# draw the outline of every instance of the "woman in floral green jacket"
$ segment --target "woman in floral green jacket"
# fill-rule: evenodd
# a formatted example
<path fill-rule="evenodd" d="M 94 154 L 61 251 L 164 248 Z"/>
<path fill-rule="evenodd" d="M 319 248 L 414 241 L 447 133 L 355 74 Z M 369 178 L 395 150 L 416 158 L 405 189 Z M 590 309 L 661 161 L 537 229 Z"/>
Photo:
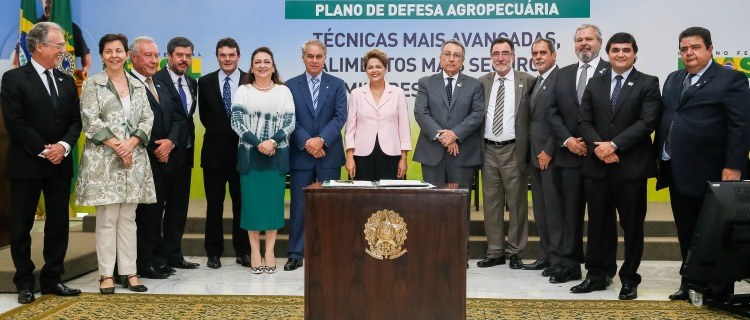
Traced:
<path fill-rule="evenodd" d="M 154 203 L 156 199 L 153 177 L 146 149 L 153 123 L 153 114 L 146 96 L 145 85 L 125 72 L 123 66 L 127 58 L 127 38 L 121 34 L 107 34 L 100 40 L 99 51 L 105 66 L 104 71 L 84 81 L 81 99 L 81 112 L 83 131 L 86 137 L 76 190 L 76 204 L 96 207 L 96 246 L 100 278 L 100 291 L 104 294 L 114 292 L 113 269 L 117 261 L 119 274 L 123 276 L 123 287 L 128 287 L 133 291 L 142 292 L 148 290 L 141 283 L 136 272 L 136 235 L 135 212 L 138 203 Z"/>

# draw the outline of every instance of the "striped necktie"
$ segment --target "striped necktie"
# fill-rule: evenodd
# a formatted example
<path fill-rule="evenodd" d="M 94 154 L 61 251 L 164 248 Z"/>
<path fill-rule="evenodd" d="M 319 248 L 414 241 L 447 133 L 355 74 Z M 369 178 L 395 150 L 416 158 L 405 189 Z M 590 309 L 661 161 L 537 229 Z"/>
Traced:
<path fill-rule="evenodd" d="M 312 93 L 313 107 L 315 111 L 317 111 L 318 103 L 319 85 L 320 79 L 316 77 L 312 77 L 311 79 L 312 87 Z"/>
<path fill-rule="evenodd" d="M 497 81 L 499 81 L 498 90 L 496 96 L 496 100 L 495 109 L 493 117 L 493 122 L 492 131 L 494 135 L 499 137 L 503 130 L 503 121 L 505 89 L 504 82 L 506 78 L 502 77 Z"/>

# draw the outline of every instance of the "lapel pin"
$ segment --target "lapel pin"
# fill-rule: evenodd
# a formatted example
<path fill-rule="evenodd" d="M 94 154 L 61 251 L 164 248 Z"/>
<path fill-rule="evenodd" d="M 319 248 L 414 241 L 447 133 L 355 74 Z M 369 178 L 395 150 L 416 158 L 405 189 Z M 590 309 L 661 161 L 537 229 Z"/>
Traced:
<path fill-rule="evenodd" d="M 462 83 L 457 83 L 456 86 L 460 88 L 461 86 L 462 88 Z"/>
<path fill-rule="evenodd" d="M 542 89 L 545 90 L 546 90 L 546 86 L 543 86 Z"/>
<path fill-rule="evenodd" d="M 633 86 L 634 83 L 632 82 L 628 82 L 628 86 Z"/>
<path fill-rule="evenodd" d="M 62 78 L 58 78 L 58 81 L 62 81 L 64 79 Z"/>
<path fill-rule="evenodd" d="M 523 88 L 524 86 L 522 82 L 520 85 L 519 83 L 519 88 Z"/>
<path fill-rule="evenodd" d="M 605 68 L 601 68 L 603 69 L 600 69 L 599 73 L 602 74 L 605 72 Z"/>

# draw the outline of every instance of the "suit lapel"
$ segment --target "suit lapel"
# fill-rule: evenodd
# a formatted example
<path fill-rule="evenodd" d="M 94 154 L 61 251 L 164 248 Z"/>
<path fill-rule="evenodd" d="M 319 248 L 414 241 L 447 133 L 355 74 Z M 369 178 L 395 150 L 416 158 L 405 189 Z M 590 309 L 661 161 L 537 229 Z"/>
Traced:
<path fill-rule="evenodd" d="M 482 79 L 484 88 L 485 106 L 488 105 L 492 89 L 492 87 L 494 80 L 494 72 L 492 72 L 487 74 L 487 76 Z"/>
<path fill-rule="evenodd" d="M 36 70 L 30 62 L 24 65 L 26 74 L 31 84 L 38 89 L 40 93 L 48 97 L 48 107 L 53 110 L 53 107 L 50 94 L 44 84 L 40 76 L 36 72 Z"/>
<path fill-rule="evenodd" d="M 370 107 L 377 110 L 379 107 L 374 100 L 374 97 L 370 88 L 369 84 L 365 84 L 363 87 L 364 97 L 365 100 Z M 383 98 L 384 97 L 381 97 L 381 103 Z M 385 91 L 384 94 L 385 96 Z"/>
<path fill-rule="evenodd" d="M 312 98 L 307 80 L 306 73 L 303 73 L 298 79 L 298 84 L 297 88 L 304 101 L 307 108 L 311 115 L 315 118 L 316 116 L 313 106 Z"/>
<path fill-rule="evenodd" d="M 682 106 L 694 93 L 704 87 L 707 83 L 711 81 L 715 74 L 717 66 L 715 62 L 710 62 L 711 66 L 703 73 L 695 84 L 691 85 L 679 99 L 680 102 L 678 106 Z M 680 81 L 677 88 L 680 88 L 676 91 L 680 94 L 682 88 L 681 87 L 682 83 L 687 75 L 687 70 L 684 76 L 680 77 Z"/>
<path fill-rule="evenodd" d="M 640 72 L 639 73 L 634 67 L 627 79 L 624 79 L 622 83 L 622 87 L 617 100 L 615 103 L 615 106 L 611 113 L 613 118 L 616 115 L 622 106 L 623 102 L 628 95 L 632 90 L 633 87 L 638 85 L 638 80 Z"/>
<path fill-rule="evenodd" d="M 460 73 L 456 76 L 456 80 L 454 88 L 452 93 L 452 97 L 451 102 L 449 108 L 452 109 L 455 104 L 455 102 L 459 96 L 463 93 L 463 82 L 465 81 L 466 77 L 464 74 Z M 447 98 L 447 91 L 446 93 L 446 100 Z"/>
<path fill-rule="evenodd" d="M 537 95 L 537 100 L 530 104 L 530 114 L 534 112 L 539 102 L 545 103 L 546 99 L 545 98 L 547 91 L 547 85 L 551 83 L 555 78 L 558 71 L 558 67 L 556 65 L 554 68 L 543 81 L 539 90 L 541 91 Z M 535 78 L 537 79 L 532 86 L 530 90 L 530 94 L 534 94 L 533 90 L 536 88 L 536 81 L 539 81 L 539 78 Z"/>
<path fill-rule="evenodd" d="M 320 113 L 327 97 L 327 92 L 330 84 L 329 77 L 324 73 L 326 72 L 321 72 L 320 77 L 321 78 L 319 91 L 318 98 L 317 111 L 316 109 L 315 117 L 317 117 Z"/>
<path fill-rule="evenodd" d="M 523 93 L 525 92 L 524 88 L 526 85 L 522 80 L 519 73 L 514 71 L 515 97 L 515 101 L 514 110 L 516 115 L 518 114 L 521 100 L 522 98 Z"/>
<path fill-rule="evenodd" d="M 378 104 L 377 102 L 377 108 L 379 109 L 383 106 L 384 106 L 386 102 L 392 98 L 393 98 L 393 89 L 390 85 L 386 83 L 385 86 L 383 94 L 380 100 Z M 374 103 L 374 98 L 373 101 Z"/>
<path fill-rule="evenodd" d="M 213 89 L 214 95 L 220 104 L 220 110 L 216 110 L 225 118 L 230 119 L 226 112 L 224 108 L 223 91 L 223 81 L 226 76 L 220 69 L 215 73 L 215 77 L 213 76 L 208 79 L 208 83 L 213 83 L 213 85 L 208 85 Z M 242 79 L 242 76 L 239 77 Z M 230 89 L 231 92 L 231 86 Z"/>
<path fill-rule="evenodd" d="M 442 99 L 446 108 L 450 109 L 450 105 L 448 103 L 447 93 L 445 89 L 446 85 L 443 78 L 443 74 L 442 72 L 433 76 L 432 82 L 439 88 L 443 88 L 443 90 L 440 90 Z"/>

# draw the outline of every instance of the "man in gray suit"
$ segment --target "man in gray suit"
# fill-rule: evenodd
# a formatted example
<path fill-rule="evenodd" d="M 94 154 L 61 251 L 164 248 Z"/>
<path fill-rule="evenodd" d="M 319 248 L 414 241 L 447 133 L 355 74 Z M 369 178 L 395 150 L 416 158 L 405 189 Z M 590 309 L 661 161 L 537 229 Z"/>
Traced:
<path fill-rule="evenodd" d="M 534 83 L 534 77 L 526 73 L 512 70 L 512 64 L 515 59 L 513 42 L 507 38 L 497 38 L 493 42 L 490 50 L 494 71 L 484 75 L 478 79 L 484 86 L 484 104 L 487 109 L 484 127 L 481 131 L 484 138 L 484 156 L 482 170 L 484 205 L 484 220 L 488 246 L 487 257 L 476 264 L 480 267 L 489 267 L 505 263 L 505 253 L 510 255 L 510 269 L 520 269 L 523 264 L 520 254 L 525 250 L 528 233 L 528 211 L 527 188 L 528 183 L 529 113 L 529 93 Z M 506 201 L 508 206 L 510 222 L 507 243 L 504 235 L 503 220 Z"/>
<path fill-rule="evenodd" d="M 422 164 L 423 180 L 439 187 L 450 182 L 468 188 L 472 182 L 476 167 L 481 164 L 481 137 L 478 130 L 483 120 L 484 112 L 483 102 L 484 98 L 482 87 L 478 80 L 460 73 L 465 55 L 465 46 L 456 39 L 450 39 L 445 42 L 441 49 L 440 62 L 443 72 L 422 78 L 418 81 L 418 91 L 414 108 L 415 119 L 421 129 L 413 157 L 414 161 Z"/>
<path fill-rule="evenodd" d="M 559 175 L 559 170 L 552 165 L 557 147 L 550 128 L 548 101 L 557 77 L 556 52 L 554 42 L 550 40 L 541 38 L 532 43 L 532 61 L 539 74 L 534 84 L 530 99 L 530 172 L 533 209 L 537 232 L 540 238 L 540 254 L 535 262 L 523 265 L 523 270 L 541 270 L 552 264 L 559 263 L 562 238 L 562 217 L 560 199 L 560 191 L 558 187 Z"/>
<path fill-rule="evenodd" d="M 559 70 L 555 87 L 549 101 L 551 126 L 558 147 L 553 165 L 560 169 L 562 190 L 563 228 L 562 262 L 545 269 L 542 276 L 550 276 L 550 283 L 561 283 L 581 279 L 581 264 L 583 260 L 583 222 L 585 205 L 583 198 L 583 185 L 581 173 L 581 167 L 587 148 L 578 131 L 578 118 L 581 100 L 587 84 L 591 78 L 603 75 L 611 66 L 598 55 L 603 42 L 600 29 L 596 25 L 585 24 L 577 28 L 574 37 L 576 57 L 580 60 Z M 612 277 L 616 270 L 611 270 Z"/>

